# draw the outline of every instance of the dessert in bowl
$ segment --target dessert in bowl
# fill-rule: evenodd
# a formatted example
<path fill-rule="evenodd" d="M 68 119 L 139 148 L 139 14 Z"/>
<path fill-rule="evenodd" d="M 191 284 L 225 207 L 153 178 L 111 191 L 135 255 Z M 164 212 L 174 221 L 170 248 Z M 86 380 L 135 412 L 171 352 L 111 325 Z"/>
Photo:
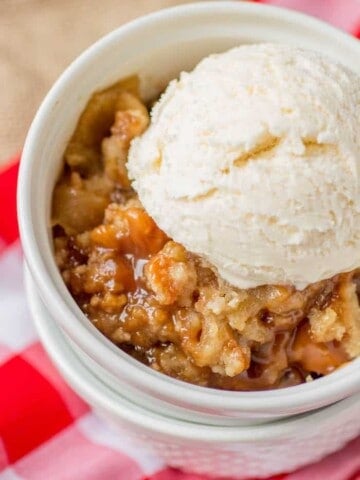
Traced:
<path fill-rule="evenodd" d="M 150 368 L 119 348 L 118 344 L 144 362 L 151 363 L 146 328 L 142 330 L 145 347 L 141 350 L 127 338 L 125 342 L 115 338 L 116 346 L 91 323 L 94 318 L 88 309 L 86 317 L 78 305 L 82 306 L 81 281 L 73 292 L 79 304 L 74 301 L 55 262 L 56 256 L 67 283 L 80 272 L 70 271 L 80 265 L 66 265 L 67 237 L 82 235 L 80 231 L 65 233 L 58 228 L 51 229 L 59 220 L 59 211 L 51 210 L 54 189 L 64 167 L 64 153 L 69 145 L 83 111 L 94 93 L 110 89 L 123 79 L 138 77 L 140 90 L 138 95 L 135 84 L 128 83 L 127 91 L 136 103 L 135 111 L 147 113 L 138 101 L 148 107 L 182 71 L 191 71 L 200 60 L 215 52 L 223 52 L 240 44 L 268 42 L 293 45 L 321 52 L 355 70 L 360 47 L 356 40 L 322 23 L 295 13 L 248 3 L 217 2 L 188 5 L 157 13 L 120 28 L 100 41 L 74 62 L 54 86 L 38 112 L 28 136 L 24 150 L 19 182 L 19 220 L 25 256 L 32 278 L 49 314 L 67 335 L 70 343 L 90 370 L 111 388 L 132 401 L 161 414 L 197 422 L 236 425 L 245 422 L 252 423 L 309 411 L 332 403 L 360 391 L 358 359 L 345 363 L 352 357 L 334 340 L 326 340 L 333 360 L 323 372 L 334 371 L 329 375 L 318 374 L 296 367 L 285 375 L 287 358 L 264 374 L 253 370 L 250 383 L 247 377 L 250 343 L 244 346 L 244 371 L 224 372 L 225 362 L 213 362 L 187 371 L 186 366 L 194 355 L 202 363 L 196 343 L 199 331 L 194 323 L 195 342 L 189 342 L 183 370 L 170 371 L 170 358 L 160 354 Z M 111 216 L 123 215 L 127 199 L 118 192 L 112 193 L 112 166 L 109 160 L 106 175 L 98 175 L 94 172 L 72 172 L 70 165 L 60 181 L 67 185 L 72 180 L 75 193 L 82 192 L 92 204 L 93 224 L 82 229 L 89 232 L 104 224 L 100 230 L 111 232 Z M 141 219 L 149 231 L 157 232 L 156 255 L 160 253 L 169 239 L 185 249 L 177 259 L 184 269 L 199 257 L 212 278 L 221 278 L 225 286 L 235 286 L 234 290 L 249 290 L 262 292 L 263 287 L 238 285 L 219 271 L 213 259 L 208 258 L 168 230 L 139 191 L 143 209 L 131 199 L 134 216 L 130 220 Z M 91 308 L 121 308 L 122 292 L 115 293 L 120 302 L 115 307 L 109 294 L 107 304 L 97 290 L 84 296 L 95 296 Z M 292 288 L 287 280 L 265 282 L 283 294 L 281 302 L 297 290 L 304 291 L 304 284 Z M 116 141 L 116 127 L 112 135 L 110 129 L 115 119 L 111 114 L 97 140 L 99 147 L 103 138 L 115 137 L 106 141 L 109 152 Z M 74 244 L 74 260 L 89 269 L 86 251 L 79 255 Z M 340 287 L 339 278 L 329 283 L 329 298 L 320 305 L 329 307 L 326 302 L 335 300 L 330 292 Z M 118 260 L 129 274 L 131 291 L 137 284 L 132 283 L 133 271 L 128 269 L 131 253 L 126 261 Z M 114 332 L 108 327 L 105 313 L 98 324 L 110 338 Z M 96 218 L 97 208 L 102 212 L 110 202 L 118 204 L 107 213 L 107 221 L 101 214 Z M 86 216 L 84 209 L 74 222 L 80 230 Z M 173 348 L 183 341 L 174 331 Z M 266 393 L 255 391 L 229 391 L 229 389 L 254 390 L 266 388 Z M 330 272 L 322 278 L 331 279 L 338 272 Z M 134 335 L 128 323 L 127 331 L 117 333 Z M 111 235 L 104 235 L 101 241 L 111 241 Z M 200 379 L 192 373 L 202 369 Z M 168 310 L 170 305 L 162 305 L 160 311 Z M 344 283 L 353 285 L 350 275 Z M 313 278 L 309 283 L 315 284 L 322 280 Z M 57 251 L 54 256 L 53 232 Z M 72 145 L 73 162 L 77 154 Z M 136 320 L 146 325 L 145 317 Z M 296 384 L 320 376 L 317 380 Z M 149 260 L 140 252 L 139 259 Z M 143 243 L 140 248 L 154 248 Z M 108 266 L 114 265 L 110 254 Z M 267 324 L 271 334 L 271 318 Z M 288 384 L 292 388 L 276 388 Z M 103 250 L 115 248 L 108 244 Z M 184 223 L 177 214 L 178 224 Z M 147 127 L 143 139 L 152 127 Z M 262 295 L 256 302 L 265 301 Z M 180 308 L 192 309 L 193 305 Z M 91 189 L 97 193 L 91 196 Z"/>
<path fill-rule="evenodd" d="M 292 386 L 328 374 L 360 354 L 360 309 L 357 289 L 360 277 L 360 212 L 358 184 L 360 145 L 356 133 L 360 103 L 360 79 L 355 73 L 319 54 L 278 44 L 243 46 L 206 58 L 190 73 L 184 73 L 169 85 L 150 113 L 140 97 L 137 77 L 129 78 L 94 94 L 83 112 L 64 154 L 65 168 L 54 190 L 52 219 L 56 260 L 66 284 L 82 310 L 96 327 L 123 350 L 158 371 L 198 385 L 231 390 L 257 390 Z"/>

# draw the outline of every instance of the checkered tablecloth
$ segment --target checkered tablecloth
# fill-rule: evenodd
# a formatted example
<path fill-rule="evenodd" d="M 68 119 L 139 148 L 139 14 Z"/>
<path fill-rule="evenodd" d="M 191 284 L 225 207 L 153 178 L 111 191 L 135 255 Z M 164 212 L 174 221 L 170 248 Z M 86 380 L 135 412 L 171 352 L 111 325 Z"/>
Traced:
<path fill-rule="evenodd" d="M 13 158 L 6 170 L 0 171 L 0 480 L 156 480 L 205 480 L 201 476 L 188 474 L 170 469 L 159 460 L 137 450 L 121 432 L 116 432 L 102 422 L 91 410 L 63 381 L 49 360 L 38 340 L 26 303 L 22 281 L 22 254 L 18 239 L 15 205 L 15 196 L 18 165 L 18 158 Z M 277 476 L 276 480 L 360 480 L 360 438 L 353 441 L 343 449 L 320 462 L 294 473 Z M 323 18 L 360 37 L 360 0 L 273 0 L 266 2 L 304 11 Z"/>

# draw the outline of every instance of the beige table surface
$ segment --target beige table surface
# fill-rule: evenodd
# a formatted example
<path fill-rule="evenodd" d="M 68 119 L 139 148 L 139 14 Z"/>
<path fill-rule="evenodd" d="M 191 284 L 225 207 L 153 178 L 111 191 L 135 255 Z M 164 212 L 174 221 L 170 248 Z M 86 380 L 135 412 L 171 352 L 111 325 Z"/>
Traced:
<path fill-rule="evenodd" d="M 127 21 L 145 13 L 161 8 L 191 1 L 163 0 L 0 0 L 0 166 L 12 155 L 21 150 L 26 133 L 32 118 L 41 100 L 53 82 L 69 63 L 83 50 L 101 36 Z"/>

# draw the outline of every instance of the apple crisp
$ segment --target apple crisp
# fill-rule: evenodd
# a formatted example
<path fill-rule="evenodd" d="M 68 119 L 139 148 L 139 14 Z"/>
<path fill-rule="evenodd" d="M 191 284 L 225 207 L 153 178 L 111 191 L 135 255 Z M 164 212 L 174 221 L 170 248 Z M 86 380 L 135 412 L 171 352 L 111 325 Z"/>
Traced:
<path fill-rule="evenodd" d="M 268 285 L 246 290 L 237 289 L 223 281 L 211 266 L 165 235 L 145 211 L 131 187 L 126 170 L 127 153 L 131 140 L 147 128 L 149 121 L 148 109 L 139 98 L 137 80 L 134 76 L 92 96 L 82 115 L 64 154 L 64 168 L 53 194 L 52 220 L 56 261 L 64 280 L 76 302 L 95 327 L 123 350 L 155 370 L 193 384 L 229 390 L 257 390 L 292 386 L 327 374 L 360 354 L 360 313 L 358 293 L 360 286 L 360 269 L 310 285 L 301 292 L 289 285 L 280 286 Z"/>

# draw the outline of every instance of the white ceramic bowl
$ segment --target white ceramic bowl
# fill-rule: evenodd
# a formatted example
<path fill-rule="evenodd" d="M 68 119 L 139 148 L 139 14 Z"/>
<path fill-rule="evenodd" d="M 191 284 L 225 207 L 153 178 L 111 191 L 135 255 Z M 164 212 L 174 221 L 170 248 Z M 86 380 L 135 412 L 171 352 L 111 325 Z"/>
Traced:
<path fill-rule="evenodd" d="M 358 41 L 339 31 L 314 19 L 289 11 L 256 4 L 237 2 L 203 2 L 161 11 L 139 19 L 116 30 L 99 41 L 78 58 L 64 73 L 51 90 L 38 111 L 27 138 L 20 167 L 18 209 L 22 242 L 27 263 L 40 295 L 55 322 L 64 330 L 93 373 L 118 392 L 125 392 L 129 400 L 154 411 L 177 419 L 207 424 L 223 425 L 262 422 L 275 418 L 309 411 L 335 402 L 360 391 L 360 360 L 355 361 L 330 375 L 310 383 L 286 389 L 263 392 L 228 392 L 194 386 L 169 378 L 139 363 L 116 347 L 96 330 L 81 312 L 65 287 L 54 261 L 49 224 L 51 194 L 62 163 L 62 154 L 82 110 L 91 94 L 119 79 L 135 73 L 140 76 L 144 96 L 148 98 L 160 90 L 183 69 L 190 69 L 205 55 L 243 43 L 268 41 L 281 42 L 308 47 L 322 52 L 360 71 L 360 46 Z"/>
<path fill-rule="evenodd" d="M 250 426 L 224 427 L 196 424 L 166 417 L 135 405 L 101 381 L 76 354 L 69 341 L 51 317 L 39 298 L 36 286 L 29 275 L 26 275 L 26 285 L 31 311 L 44 346 L 57 367 L 74 389 L 106 420 L 116 427 L 120 427 L 122 436 L 125 431 L 140 448 L 154 454 L 169 465 L 198 473 L 243 479 L 268 477 L 279 473 L 292 471 L 308 463 L 316 461 L 343 446 L 346 442 L 360 433 L 360 418 L 358 414 L 360 395 L 355 395 L 318 411 L 262 425 Z"/>

